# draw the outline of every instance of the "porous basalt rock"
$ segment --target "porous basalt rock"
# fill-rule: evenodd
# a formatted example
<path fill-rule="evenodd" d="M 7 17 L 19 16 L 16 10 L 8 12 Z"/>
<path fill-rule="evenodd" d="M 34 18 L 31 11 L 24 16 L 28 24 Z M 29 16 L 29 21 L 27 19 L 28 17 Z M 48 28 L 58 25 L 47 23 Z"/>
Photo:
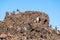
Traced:
<path fill-rule="evenodd" d="M 15 14 L 15 12 L 11 14 L 8 13 L 10 12 L 6 12 L 6 16 L 4 20 L 2 21 L 0 21 L 0 40 L 60 40 L 60 31 L 56 30 L 53 30 L 49 25 L 49 16 L 46 14 L 42 12 L 32 11 L 27 11 L 23 12 L 19 12 Z"/>

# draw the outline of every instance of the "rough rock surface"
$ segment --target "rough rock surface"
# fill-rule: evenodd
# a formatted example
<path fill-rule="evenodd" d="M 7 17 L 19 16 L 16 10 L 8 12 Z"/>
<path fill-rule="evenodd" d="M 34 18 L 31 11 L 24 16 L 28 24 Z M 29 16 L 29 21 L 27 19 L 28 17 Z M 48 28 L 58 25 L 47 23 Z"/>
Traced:
<path fill-rule="evenodd" d="M 20 13 L 22 12 L 14 12 L 11 14 L 10 15 L 7 11 L 6 14 L 6 16 L 4 20 L 2 21 L 0 21 L 0 40 L 60 40 L 60 31 L 56 30 L 57 29 L 52 29 L 50 25 L 49 27 L 49 16 L 46 14 L 42 12 L 32 11 L 28 11 L 24 12 Z"/>

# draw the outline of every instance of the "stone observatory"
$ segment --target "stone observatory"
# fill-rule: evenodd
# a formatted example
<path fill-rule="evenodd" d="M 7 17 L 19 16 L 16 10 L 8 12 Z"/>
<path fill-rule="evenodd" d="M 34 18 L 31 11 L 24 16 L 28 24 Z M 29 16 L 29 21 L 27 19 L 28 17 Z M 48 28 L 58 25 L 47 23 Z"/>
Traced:
<path fill-rule="evenodd" d="M 18 10 L 15 12 L 14 10 L 12 13 L 6 12 L 6 15 L 3 21 L 0 21 L 0 40 L 60 40 L 60 31 L 56 29 L 54 29 L 50 26 L 49 21 L 49 17 L 46 13 L 42 12 L 34 11 L 29 11 L 21 12 Z"/>

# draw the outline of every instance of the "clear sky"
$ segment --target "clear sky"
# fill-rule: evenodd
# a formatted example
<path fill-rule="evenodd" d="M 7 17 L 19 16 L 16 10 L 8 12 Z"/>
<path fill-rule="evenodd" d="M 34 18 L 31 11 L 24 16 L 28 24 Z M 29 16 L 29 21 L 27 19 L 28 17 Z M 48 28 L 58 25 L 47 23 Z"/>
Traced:
<path fill-rule="evenodd" d="M 6 13 L 4 12 L 8 11 L 9 12 L 16 11 L 16 9 L 18 9 L 22 12 L 29 10 L 31 11 L 35 10 L 33 11 L 39 11 L 44 12 L 48 14 L 50 18 L 50 23 L 53 27 L 56 26 L 57 26 L 60 31 L 60 0 L 0 0 L 0 20 L 3 20 L 5 16 Z"/>

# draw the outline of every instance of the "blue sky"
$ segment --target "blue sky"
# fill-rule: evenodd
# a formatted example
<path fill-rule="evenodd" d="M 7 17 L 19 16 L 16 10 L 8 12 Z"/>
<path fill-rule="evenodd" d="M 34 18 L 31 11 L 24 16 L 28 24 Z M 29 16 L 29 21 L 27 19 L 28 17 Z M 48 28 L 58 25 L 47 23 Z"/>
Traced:
<path fill-rule="evenodd" d="M 18 9 L 22 12 L 29 10 L 28 11 L 30 10 L 31 11 L 35 10 L 33 11 L 39 11 L 44 12 L 48 14 L 50 18 L 50 23 L 53 27 L 56 26 L 57 26 L 60 31 L 60 0 L 0 0 L 0 20 L 3 20 L 5 16 L 6 13 L 4 12 L 8 11 L 9 12 L 16 11 L 16 9 Z"/>

